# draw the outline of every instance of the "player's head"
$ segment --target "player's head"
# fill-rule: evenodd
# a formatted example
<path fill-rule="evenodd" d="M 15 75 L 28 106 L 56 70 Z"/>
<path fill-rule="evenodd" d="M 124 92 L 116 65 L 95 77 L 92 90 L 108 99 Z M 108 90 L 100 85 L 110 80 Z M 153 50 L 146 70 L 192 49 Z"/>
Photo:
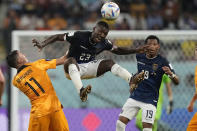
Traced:
<path fill-rule="evenodd" d="M 196 61 L 197 59 L 197 45 L 195 48 L 194 57 Z"/>
<path fill-rule="evenodd" d="M 109 31 L 109 27 L 107 23 L 103 21 L 99 21 L 93 29 L 93 30 L 92 34 L 91 39 L 94 43 L 98 43 L 105 39 Z"/>
<path fill-rule="evenodd" d="M 146 53 L 149 57 L 153 57 L 157 55 L 160 48 L 160 41 L 158 37 L 154 35 L 149 35 L 145 40 L 145 44 L 148 45 Z"/>
<path fill-rule="evenodd" d="M 20 52 L 21 51 L 15 50 L 11 52 L 10 52 L 7 57 L 7 62 L 10 67 L 17 68 L 26 63 L 27 61 L 28 63 L 28 61 L 25 55 Z"/>

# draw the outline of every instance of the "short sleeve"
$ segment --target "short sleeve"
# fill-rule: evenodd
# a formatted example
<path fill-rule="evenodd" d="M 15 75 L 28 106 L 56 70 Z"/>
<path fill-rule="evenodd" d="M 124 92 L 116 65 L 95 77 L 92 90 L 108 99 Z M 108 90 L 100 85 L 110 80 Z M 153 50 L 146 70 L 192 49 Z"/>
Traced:
<path fill-rule="evenodd" d="M 68 41 L 71 45 L 77 38 L 77 36 L 78 32 L 68 32 L 70 33 L 66 33 L 64 37 L 64 40 Z"/>
<path fill-rule="evenodd" d="M 106 46 L 106 50 L 111 50 L 113 47 L 113 45 L 111 41 L 107 39 L 105 41 Z"/>
<path fill-rule="evenodd" d="M 37 61 L 34 63 L 36 67 L 37 66 L 39 68 L 43 69 L 44 70 L 51 69 L 55 69 L 56 67 L 56 59 L 49 60 L 47 59 L 42 59 L 38 61 Z"/>
<path fill-rule="evenodd" d="M 172 65 L 170 64 L 172 63 L 168 63 L 170 62 L 166 59 L 164 59 L 164 64 L 163 62 L 164 65 L 162 66 L 166 66 L 169 67 L 172 72 L 175 73 L 175 72 Z"/>
<path fill-rule="evenodd" d="M 136 56 L 136 60 L 138 61 L 140 56 L 141 55 L 137 53 Z"/>

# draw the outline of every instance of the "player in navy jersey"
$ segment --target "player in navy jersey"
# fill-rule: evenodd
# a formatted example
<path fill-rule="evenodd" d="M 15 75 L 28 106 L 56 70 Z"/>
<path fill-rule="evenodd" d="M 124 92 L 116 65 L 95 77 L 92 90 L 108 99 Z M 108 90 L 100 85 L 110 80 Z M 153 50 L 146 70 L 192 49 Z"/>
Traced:
<path fill-rule="evenodd" d="M 106 37 L 109 31 L 109 27 L 108 24 L 102 21 L 99 21 L 93 29 L 93 31 L 77 31 L 73 33 L 58 34 L 56 35 L 51 36 L 41 43 L 34 39 L 33 42 L 39 49 L 41 49 L 47 45 L 56 41 L 67 41 L 71 44 L 70 45 L 67 55 L 68 59 L 65 63 L 64 68 L 66 75 L 71 79 L 75 86 L 79 94 L 82 101 L 86 101 L 87 99 L 87 94 L 91 92 L 91 87 L 90 85 L 83 89 L 83 85 L 80 79 L 84 79 L 97 77 L 102 75 L 106 72 L 111 71 L 113 74 L 118 76 L 124 79 L 129 82 L 134 82 L 132 83 L 137 84 L 141 79 L 139 78 L 142 78 L 144 73 L 139 73 L 136 77 L 132 77 L 132 76 L 128 71 L 117 64 L 112 60 L 111 59 L 107 60 L 101 59 L 97 60 L 95 59 L 96 55 L 97 55 L 103 51 L 107 50 L 115 54 L 122 55 L 145 52 L 144 51 L 145 47 L 143 46 L 135 49 L 131 49 L 121 48 L 114 45 L 109 41 L 111 40 L 106 39 Z M 132 85 L 131 83 L 131 87 L 135 87 Z"/>
<path fill-rule="evenodd" d="M 152 131 L 152 125 L 154 122 L 154 120 L 156 112 L 156 108 L 158 100 L 159 94 L 159 90 L 162 79 L 162 77 L 164 73 L 168 75 L 175 84 L 177 85 L 179 84 L 179 80 L 167 59 L 158 54 L 160 46 L 160 42 L 158 37 L 153 35 L 151 35 L 146 38 L 145 43 L 147 46 L 145 53 L 141 54 L 136 54 L 138 72 L 144 71 L 144 80 L 140 83 L 136 86 L 138 86 L 135 90 L 131 91 L 131 93 L 130 97 L 126 102 L 123 107 L 116 124 L 116 131 L 125 131 L 125 128 L 128 122 L 134 118 L 137 114 L 140 109 L 142 109 L 142 115 L 143 131 Z"/>

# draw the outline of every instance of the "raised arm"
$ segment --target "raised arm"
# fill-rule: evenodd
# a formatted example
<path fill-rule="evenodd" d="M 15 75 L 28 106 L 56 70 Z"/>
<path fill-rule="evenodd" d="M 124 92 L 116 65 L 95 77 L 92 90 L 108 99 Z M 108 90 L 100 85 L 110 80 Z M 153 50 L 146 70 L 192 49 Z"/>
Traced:
<path fill-rule="evenodd" d="M 145 45 L 141 46 L 137 48 L 128 48 L 118 47 L 114 45 L 111 51 L 113 53 L 119 55 L 125 55 L 137 53 L 144 53 L 147 46 Z"/>
<path fill-rule="evenodd" d="M 2 96 L 4 91 L 5 85 L 5 79 L 3 74 L 0 69 L 0 107 L 2 104 Z"/>
<path fill-rule="evenodd" d="M 63 34 L 59 34 L 53 35 L 49 37 L 45 40 L 40 43 L 40 42 L 37 41 L 39 40 L 34 39 L 32 41 L 33 44 L 34 42 L 34 46 L 38 47 L 41 51 L 42 49 L 43 48 L 49 44 L 50 44 L 56 41 L 64 41 L 64 37 L 66 34 L 67 33 Z"/>
<path fill-rule="evenodd" d="M 177 75 L 172 72 L 168 66 L 165 66 L 161 68 L 164 70 L 165 74 L 167 74 L 173 82 L 176 86 L 177 85 L 179 84 L 179 79 Z"/>

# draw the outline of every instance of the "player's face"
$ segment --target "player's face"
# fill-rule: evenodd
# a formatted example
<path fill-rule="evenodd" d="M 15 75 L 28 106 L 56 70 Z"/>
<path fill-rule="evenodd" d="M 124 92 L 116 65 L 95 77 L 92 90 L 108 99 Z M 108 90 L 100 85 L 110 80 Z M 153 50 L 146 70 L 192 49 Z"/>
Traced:
<path fill-rule="evenodd" d="M 160 46 L 157 40 L 155 39 L 148 39 L 147 43 L 146 44 L 148 45 L 147 50 L 147 52 L 146 52 L 149 57 L 153 57 L 157 55 L 159 50 Z"/>
<path fill-rule="evenodd" d="M 20 52 L 18 52 L 18 62 L 19 64 L 23 64 L 27 62 L 28 62 L 28 60 L 24 54 Z"/>
<path fill-rule="evenodd" d="M 98 43 L 104 40 L 106 37 L 109 31 L 109 30 L 104 27 L 100 26 L 96 26 L 93 31 L 92 34 L 91 38 L 94 43 Z"/>

